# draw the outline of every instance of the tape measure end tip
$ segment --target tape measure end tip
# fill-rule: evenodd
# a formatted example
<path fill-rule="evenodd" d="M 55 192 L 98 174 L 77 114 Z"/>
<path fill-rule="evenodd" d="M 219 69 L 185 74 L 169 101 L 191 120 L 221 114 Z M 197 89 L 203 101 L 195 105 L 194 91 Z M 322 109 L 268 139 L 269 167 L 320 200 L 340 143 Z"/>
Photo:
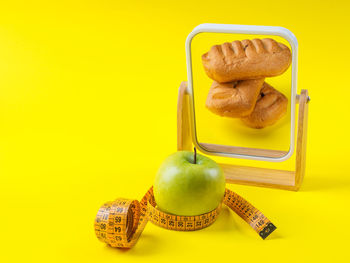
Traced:
<path fill-rule="evenodd" d="M 261 230 L 259 234 L 262 239 L 265 240 L 271 233 L 277 229 L 277 227 L 273 224 L 271 222 L 262 230 Z"/>

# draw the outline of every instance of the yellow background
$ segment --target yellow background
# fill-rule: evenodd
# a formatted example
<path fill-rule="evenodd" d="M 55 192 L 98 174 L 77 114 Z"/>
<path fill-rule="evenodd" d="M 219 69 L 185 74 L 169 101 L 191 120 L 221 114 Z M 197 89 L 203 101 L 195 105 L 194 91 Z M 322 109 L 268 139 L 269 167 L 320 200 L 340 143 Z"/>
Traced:
<path fill-rule="evenodd" d="M 349 234 L 349 213 L 350 189 L 348 148 L 349 108 L 349 18 L 350 7 L 348 1 L 210 1 L 42 1 L 3 1 L 0 5 L 0 170 L 1 229 L 0 262 L 192 262 L 209 261 L 256 262 L 344 262 L 347 258 Z M 165 157 L 176 150 L 176 114 L 177 90 L 181 81 L 186 79 L 185 51 L 184 46 L 186 36 L 197 25 L 205 22 L 283 26 L 291 30 L 299 40 L 299 88 L 309 89 L 311 100 L 310 109 L 307 172 L 301 191 L 293 192 L 234 185 L 228 186 L 245 197 L 268 216 L 279 228 L 267 241 L 262 241 L 252 229 L 236 215 L 225 209 L 213 226 L 201 231 L 184 233 L 165 230 L 148 224 L 136 247 L 127 252 L 109 248 L 95 238 L 93 230 L 93 219 L 100 205 L 105 201 L 120 197 L 140 199 L 152 183 L 157 168 Z M 235 163 L 248 163 L 236 159 Z"/>

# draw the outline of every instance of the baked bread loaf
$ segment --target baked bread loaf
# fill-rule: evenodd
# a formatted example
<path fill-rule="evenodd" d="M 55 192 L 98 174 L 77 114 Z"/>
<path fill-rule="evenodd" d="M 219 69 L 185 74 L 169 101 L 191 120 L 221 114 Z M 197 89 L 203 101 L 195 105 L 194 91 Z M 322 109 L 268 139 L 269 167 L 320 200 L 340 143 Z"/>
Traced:
<path fill-rule="evenodd" d="M 214 81 L 209 91 L 206 102 L 206 106 L 209 110 L 218 115 L 228 117 L 239 117 L 246 116 L 252 113 L 264 82 L 264 77 L 259 79 L 251 80 L 247 80 L 237 81 L 229 83 L 219 83 Z"/>
<path fill-rule="evenodd" d="M 287 110 L 288 103 L 288 99 L 281 93 L 265 82 L 264 82 L 263 86 L 258 97 L 255 107 L 252 113 L 246 117 L 240 118 L 247 126 L 258 129 L 266 127 L 274 124 L 286 114 Z"/>
<path fill-rule="evenodd" d="M 227 42 L 221 45 L 215 45 L 206 53 L 202 57 L 202 62 L 207 75 L 214 80 L 221 83 L 230 82 L 238 80 L 256 79 L 261 78 L 276 76 L 281 74 L 287 70 L 291 63 L 291 51 L 287 46 L 267 37 L 266 39 L 259 39 L 236 41 L 229 43 Z"/>

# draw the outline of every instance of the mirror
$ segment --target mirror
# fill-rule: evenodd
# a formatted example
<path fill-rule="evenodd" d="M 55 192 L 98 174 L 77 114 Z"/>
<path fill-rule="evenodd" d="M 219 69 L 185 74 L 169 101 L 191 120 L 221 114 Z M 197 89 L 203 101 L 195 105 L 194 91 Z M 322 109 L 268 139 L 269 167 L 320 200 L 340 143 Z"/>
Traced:
<path fill-rule="evenodd" d="M 294 137 L 295 115 L 297 63 L 297 42 L 293 34 L 286 29 L 278 27 L 203 24 L 195 28 L 188 37 L 186 42 L 188 81 L 188 92 L 190 96 L 192 127 L 192 139 L 194 144 L 201 151 L 207 154 L 249 159 L 275 161 L 282 161 L 287 159 L 292 155 L 294 148 Z"/>

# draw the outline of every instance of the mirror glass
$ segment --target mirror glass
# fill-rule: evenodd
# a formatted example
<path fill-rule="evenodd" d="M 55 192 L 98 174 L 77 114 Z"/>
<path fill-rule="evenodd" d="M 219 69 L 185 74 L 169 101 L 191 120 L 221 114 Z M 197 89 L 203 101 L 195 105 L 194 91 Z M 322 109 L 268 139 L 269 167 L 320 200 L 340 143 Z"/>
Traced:
<path fill-rule="evenodd" d="M 195 136 L 199 146 L 214 154 L 218 152 L 277 158 L 286 156 L 290 148 L 291 138 L 291 82 L 292 74 L 291 65 L 282 73 L 276 76 L 263 78 L 259 81 L 255 80 L 239 80 L 230 81 L 222 80 L 213 84 L 214 80 L 230 74 L 230 72 L 222 72 L 226 69 L 219 63 L 236 64 L 236 71 L 244 70 L 259 71 L 259 66 L 254 70 L 254 64 L 261 63 L 260 57 L 248 56 L 251 60 L 246 66 L 241 58 L 230 57 L 230 46 L 223 47 L 222 43 L 230 43 L 237 41 L 269 38 L 285 45 L 292 52 L 291 46 L 286 39 L 276 36 L 223 33 L 212 33 L 206 32 L 194 36 L 191 43 L 193 109 L 195 130 Z M 262 47 L 268 50 L 274 56 L 274 47 L 268 42 L 262 41 Z M 275 98 L 279 92 L 288 100 L 283 102 Z M 217 50 L 208 53 L 214 45 L 220 45 Z M 204 65 L 202 56 L 206 53 L 207 66 Z M 220 68 L 213 73 L 211 66 Z M 255 49 L 259 50 L 259 45 L 254 44 Z M 221 70 L 222 75 L 214 75 Z M 233 52 L 237 54 L 237 49 L 232 48 Z M 236 90 L 231 95 L 231 88 Z M 277 106 L 278 102 L 285 106 Z M 269 93 L 277 92 L 275 95 Z M 228 60 L 223 62 L 219 60 Z"/>

